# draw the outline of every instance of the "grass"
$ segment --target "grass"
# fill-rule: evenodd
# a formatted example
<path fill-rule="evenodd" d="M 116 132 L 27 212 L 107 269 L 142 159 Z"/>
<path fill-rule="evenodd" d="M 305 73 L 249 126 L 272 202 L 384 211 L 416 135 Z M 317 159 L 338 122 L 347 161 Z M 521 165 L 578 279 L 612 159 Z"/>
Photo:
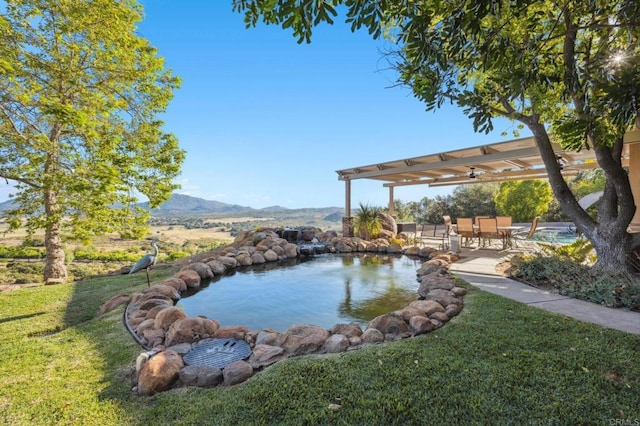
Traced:
<path fill-rule="evenodd" d="M 150 397 L 139 397 L 132 393 L 133 362 L 140 351 L 122 325 L 122 308 L 102 316 L 97 313 L 102 303 L 117 294 L 139 291 L 146 287 L 145 275 L 103 277 L 64 285 L 29 288 L 0 293 L 0 424 L 23 425 L 75 424 L 128 425 L 157 424 L 247 424 L 340 424 L 351 425 L 394 424 L 612 424 L 617 420 L 640 420 L 640 364 L 637 359 L 640 337 L 556 315 L 470 288 L 462 314 L 437 331 L 420 337 L 336 355 L 308 356 L 291 359 L 270 367 L 243 384 L 229 388 L 179 388 Z M 154 282 L 176 273 L 170 267 L 152 270 Z M 331 409 L 329 404 L 339 404 L 338 410 Z"/>

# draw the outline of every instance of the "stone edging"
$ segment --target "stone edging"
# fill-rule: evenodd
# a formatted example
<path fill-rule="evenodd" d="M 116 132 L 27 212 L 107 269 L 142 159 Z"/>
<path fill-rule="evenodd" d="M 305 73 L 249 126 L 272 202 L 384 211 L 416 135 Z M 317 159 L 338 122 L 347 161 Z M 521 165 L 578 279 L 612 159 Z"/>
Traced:
<path fill-rule="evenodd" d="M 359 324 L 337 324 L 328 330 L 318 326 L 303 324 L 293 325 L 281 333 L 272 329 L 251 330 L 243 326 L 220 326 L 218 321 L 200 316 L 190 318 L 175 304 L 186 289 L 199 287 L 201 282 L 226 273 L 235 268 L 301 256 L 299 246 L 280 237 L 272 230 L 240 233 L 232 245 L 187 259 L 178 273 L 159 284 L 155 284 L 140 293 L 116 296 L 101 307 L 101 314 L 126 303 L 123 322 L 136 341 L 146 350 L 136 360 L 137 385 L 134 389 L 141 395 L 149 395 L 178 386 L 201 386 L 232 385 L 243 382 L 257 372 L 281 360 L 298 355 L 342 352 L 388 341 L 394 341 L 427 333 L 438 328 L 462 310 L 465 289 L 458 287 L 448 272 L 449 265 L 458 260 L 457 254 L 440 252 L 432 248 L 409 247 L 405 249 L 384 239 L 368 241 L 356 237 L 343 238 L 331 233 L 323 233 L 314 228 L 307 228 L 307 240 L 325 244 L 329 253 L 364 252 L 411 255 L 429 259 L 417 270 L 418 294 L 420 299 L 399 310 L 373 318 L 363 332 Z M 254 351 L 247 360 L 233 362 L 223 369 L 205 366 L 185 366 L 183 356 L 195 345 L 216 338 L 233 338 L 246 341 Z"/>

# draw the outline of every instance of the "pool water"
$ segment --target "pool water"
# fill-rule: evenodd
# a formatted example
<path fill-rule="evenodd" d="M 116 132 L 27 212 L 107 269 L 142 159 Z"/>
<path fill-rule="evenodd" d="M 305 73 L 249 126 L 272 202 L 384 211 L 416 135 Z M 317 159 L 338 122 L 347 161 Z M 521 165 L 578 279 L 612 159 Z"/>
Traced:
<path fill-rule="evenodd" d="M 561 228 L 542 228 L 535 231 L 531 239 L 535 241 L 545 242 L 559 244 L 572 244 L 577 240 L 578 236 L 576 232 L 572 228 L 563 227 Z"/>
<path fill-rule="evenodd" d="M 202 315 L 220 322 L 220 326 L 243 325 L 254 331 L 269 328 L 282 331 L 294 324 L 311 324 L 330 329 L 334 324 L 354 322 L 364 325 L 377 316 L 402 308 L 417 298 L 418 282 L 416 272 L 423 261 L 403 256 L 370 254 L 326 255 L 311 257 L 236 269 L 233 274 L 215 278 L 210 283 L 204 283 L 198 291 L 180 300 L 178 304 L 188 316 Z"/>

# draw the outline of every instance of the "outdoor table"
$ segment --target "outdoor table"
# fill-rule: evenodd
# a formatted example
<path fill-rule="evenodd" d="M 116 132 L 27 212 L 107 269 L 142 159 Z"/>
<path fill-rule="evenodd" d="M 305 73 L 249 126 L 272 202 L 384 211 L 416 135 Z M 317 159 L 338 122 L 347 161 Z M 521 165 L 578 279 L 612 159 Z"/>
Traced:
<path fill-rule="evenodd" d="M 497 227 L 499 231 L 504 231 L 505 243 L 505 247 L 508 247 L 513 248 L 513 241 L 512 237 L 513 235 L 513 231 L 518 231 L 523 229 L 523 227 L 521 226 L 499 226 Z"/>

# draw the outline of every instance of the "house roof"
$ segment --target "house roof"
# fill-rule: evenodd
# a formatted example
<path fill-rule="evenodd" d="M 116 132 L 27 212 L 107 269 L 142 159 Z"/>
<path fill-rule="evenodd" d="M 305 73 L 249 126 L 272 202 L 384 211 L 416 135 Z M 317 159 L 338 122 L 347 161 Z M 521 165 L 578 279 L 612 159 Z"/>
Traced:
<path fill-rule="evenodd" d="M 547 178 L 547 173 L 533 137 L 527 137 L 504 142 L 483 145 L 451 151 L 344 169 L 336 171 L 340 180 L 369 179 L 382 181 L 386 187 L 426 184 L 430 186 L 440 186 L 543 178 Z M 569 176 L 577 174 L 581 170 L 593 169 L 598 167 L 593 150 L 567 151 L 558 145 L 553 143 L 554 150 L 563 168 L 563 174 Z"/>

